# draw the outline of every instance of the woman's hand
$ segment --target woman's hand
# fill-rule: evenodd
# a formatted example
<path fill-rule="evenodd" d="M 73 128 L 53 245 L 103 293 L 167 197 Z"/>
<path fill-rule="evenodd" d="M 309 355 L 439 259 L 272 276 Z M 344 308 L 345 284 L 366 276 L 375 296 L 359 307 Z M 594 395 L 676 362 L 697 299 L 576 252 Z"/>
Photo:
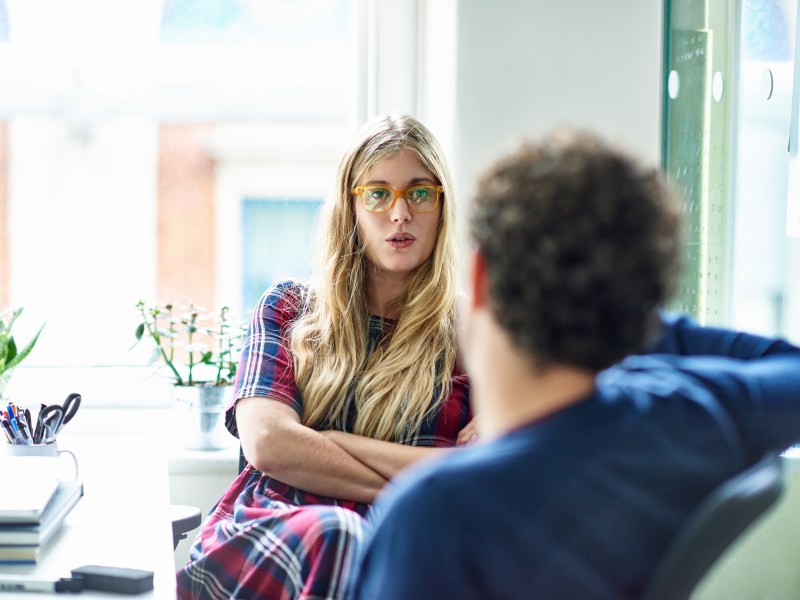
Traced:
<path fill-rule="evenodd" d="M 438 448 L 408 445 L 384 441 L 340 431 L 330 430 L 319 432 L 323 437 L 333 442 L 355 459 L 364 464 L 387 479 L 391 479 L 404 469 L 421 460 L 435 457 L 452 450 L 452 448 Z"/>
<path fill-rule="evenodd" d="M 479 434 L 477 420 L 478 422 L 478 417 L 474 417 L 458 434 L 456 442 L 456 446 L 463 446 L 471 444 L 475 442 L 479 439 Z"/>

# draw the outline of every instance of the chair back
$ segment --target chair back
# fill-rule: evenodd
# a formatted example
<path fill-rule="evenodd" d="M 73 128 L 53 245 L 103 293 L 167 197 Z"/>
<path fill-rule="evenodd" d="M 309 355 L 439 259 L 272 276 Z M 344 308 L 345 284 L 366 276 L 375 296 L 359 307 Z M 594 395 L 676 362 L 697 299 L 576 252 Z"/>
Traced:
<path fill-rule="evenodd" d="M 760 516 L 778 500 L 784 487 L 783 469 L 780 454 L 770 453 L 756 463 L 719 486 L 702 502 L 679 531 L 661 562 L 642 596 L 642 600 L 676 600 L 687 599 L 706 573 L 729 546 Z"/>
<path fill-rule="evenodd" d="M 243 450 L 241 445 L 240 443 L 239 449 L 238 472 L 240 473 L 244 470 L 248 463 L 244 455 Z"/>

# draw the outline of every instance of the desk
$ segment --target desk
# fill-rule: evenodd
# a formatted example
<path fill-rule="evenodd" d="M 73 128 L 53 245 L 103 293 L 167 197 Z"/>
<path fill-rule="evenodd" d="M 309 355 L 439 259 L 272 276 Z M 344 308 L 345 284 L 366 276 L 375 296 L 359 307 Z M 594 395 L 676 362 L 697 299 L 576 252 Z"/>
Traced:
<path fill-rule="evenodd" d="M 23 566 L 0 565 L 0 573 L 13 573 L 45 579 L 68 577 L 71 569 L 85 565 L 94 564 L 141 569 L 155 572 L 154 590 L 150 593 L 127 597 L 139 599 L 176 598 L 175 571 L 170 520 L 167 457 L 164 440 L 161 436 L 119 435 L 85 435 L 59 437 L 59 448 L 73 451 L 77 457 L 84 486 L 84 496 L 69 515 L 58 533 L 45 547 L 37 565 Z M 15 598 L 37 600 L 50 597 L 62 600 L 70 595 L 58 594 L 1 593 L 0 600 Z M 119 599 L 123 596 L 86 591 L 80 597 Z"/>

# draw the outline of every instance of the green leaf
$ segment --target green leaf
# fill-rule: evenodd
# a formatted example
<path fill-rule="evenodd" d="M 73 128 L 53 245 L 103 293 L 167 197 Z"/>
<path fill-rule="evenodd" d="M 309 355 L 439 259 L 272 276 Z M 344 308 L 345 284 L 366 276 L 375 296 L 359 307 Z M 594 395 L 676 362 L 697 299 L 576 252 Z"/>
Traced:
<path fill-rule="evenodd" d="M 14 357 L 13 359 L 9 360 L 4 370 L 9 370 L 13 368 L 26 358 L 33 348 L 37 341 L 44 327 L 44 323 L 39 329 L 32 340 L 18 353 Z M 17 313 L 17 316 L 21 312 L 21 308 Z"/>
<path fill-rule="evenodd" d="M 7 327 L 8 327 L 9 332 L 10 331 L 18 317 L 20 316 L 23 311 L 23 307 L 20 307 L 12 311 L 12 315 Z"/>
<path fill-rule="evenodd" d="M 137 341 L 141 340 L 145 330 L 145 324 L 141 322 L 136 329 L 135 334 Z"/>
<path fill-rule="evenodd" d="M 147 364 L 150 365 L 154 364 L 162 358 L 161 353 L 159 348 L 153 348 Z"/>

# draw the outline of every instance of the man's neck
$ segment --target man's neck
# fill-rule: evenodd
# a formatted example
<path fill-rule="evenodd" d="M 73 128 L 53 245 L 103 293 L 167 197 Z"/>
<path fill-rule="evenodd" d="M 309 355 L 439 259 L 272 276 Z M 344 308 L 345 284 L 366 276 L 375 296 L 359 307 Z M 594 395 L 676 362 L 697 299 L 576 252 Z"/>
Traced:
<path fill-rule="evenodd" d="M 480 438 L 489 439 L 500 436 L 512 430 L 536 421 L 583 400 L 595 389 L 595 372 L 564 364 L 556 364 L 545 367 L 535 367 L 532 357 L 512 343 L 509 336 L 491 319 L 482 319 L 479 324 L 481 342 L 475 352 L 471 352 L 468 366 L 471 379 L 471 393 L 475 413 L 479 418 Z"/>
<path fill-rule="evenodd" d="M 537 421 L 583 400 L 595 389 L 595 377 L 593 373 L 569 366 L 555 365 L 537 373 L 528 373 L 524 376 L 512 377 L 502 381 L 491 377 L 485 386 L 477 382 L 472 386 L 478 398 L 481 432 L 481 436 L 489 439 L 498 437 L 520 427 Z"/>

